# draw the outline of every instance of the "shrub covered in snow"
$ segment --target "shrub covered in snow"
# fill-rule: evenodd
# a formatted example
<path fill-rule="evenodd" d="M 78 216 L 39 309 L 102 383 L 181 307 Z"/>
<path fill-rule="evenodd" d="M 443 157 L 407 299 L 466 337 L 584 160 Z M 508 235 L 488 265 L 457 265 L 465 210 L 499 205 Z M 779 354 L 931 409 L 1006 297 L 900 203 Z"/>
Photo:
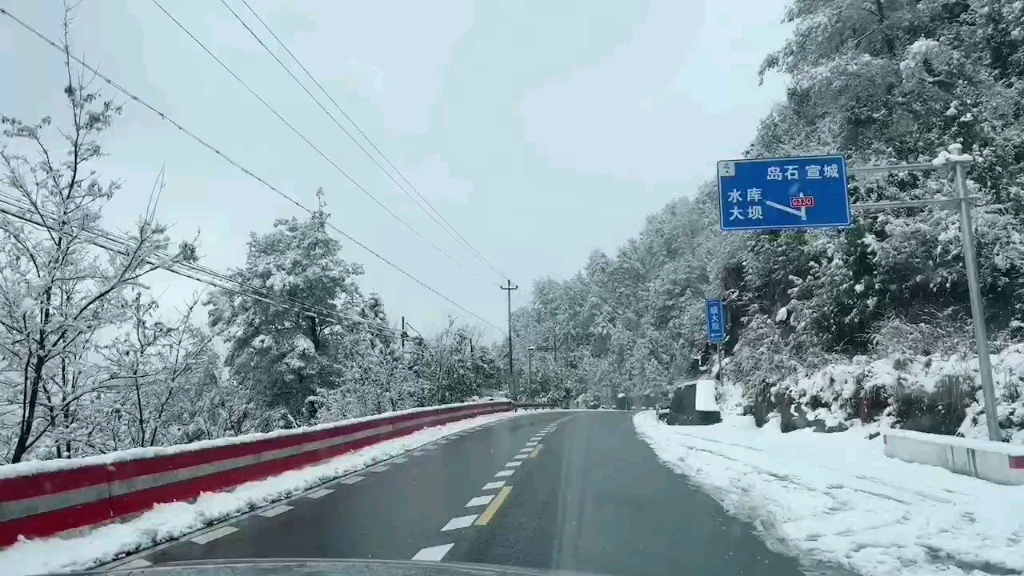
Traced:
<path fill-rule="evenodd" d="M 942 355 L 916 356 L 894 354 L 881 358 L 858 356 L 848 361 L 801 373 L 768 386 L 766 390 L 748 387 L 742 405 L 731 407 L 757 415 L 757 404 L 762 405 L 761 423 L 767 421 L 770 413 L 779 410 L 785 428 L 788 417 L 802 420 L 797 428 L 818 421 L 828 426 L 875 422 L 888 426 L 941 434 L 983 438 L 987 437 L 977 358 Z M 1009 433 L 1011 442 L 1024 445 L 1024 345 L 1017 344 L 1006 348 L 992 358 L 1000 426 Z"/>

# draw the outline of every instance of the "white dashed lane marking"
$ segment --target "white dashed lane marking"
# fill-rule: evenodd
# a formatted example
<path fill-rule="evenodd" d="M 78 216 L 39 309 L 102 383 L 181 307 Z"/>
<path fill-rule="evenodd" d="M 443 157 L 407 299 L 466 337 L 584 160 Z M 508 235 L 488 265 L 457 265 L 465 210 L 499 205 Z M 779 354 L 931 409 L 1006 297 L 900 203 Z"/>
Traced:
<path fill-rule="evenodd" d="M 524 459 L 528 458 L 529 454 L 529 450 L 525 453 L 521 453 L 514 456 L 514 459 Z"/>
<path fill-rule="evenodd" d="M 531 440 L 525 444 L 525 446 L 530 447 L 537 445 L 540 442 L 538 441 Z"/>
<path fill-rule="evenodd" d="M 501 470 L 494 476 L 497 477 L 507 477 L 513 475 L 514 471 L 512 470 Z"/>
<path fill-rule="evenodd" d="M 421 549 L 417 554 L 413 556 L 412 560 L 429 561 L 438 561 L 442 560 L 448 551 L 452 548 L 454 544 L 444 544 L 446 545 L 435 546 Z"/>
<path fill-rule="evenodd" d="M 269 518 L 276 516 L 285 512 L 289 510 L 294 509 L 290 506 L 284 505 L 280 505 L 275 507 L 268 509 L 258 513 L 258 515 Z"/>
<path fill-rule="evenodd" d="M 345 484 L 350 484 L 348 485 L 354 484 L 366 478 L 362 476 L 350 476 L 340 480 L 340 483 Z"/>
<path fill-rule="evenodd" d="M 467 508 L 478 506 L 483 506 L 489 504 L 494 497 L 494 495 L 485 495 L 472 498 L 466 505 Z"/>
<path fill-rule="evenodd" d="M 135 569 L 147 567 L 152 565 L 152 562 L 144 559 L 139 558 L 118 566 L 116 568 L 119 570 Z"/>
<path fill-rule="evenodd" d="M 413 451 L 412 456 L 421 456 L 425 453 L 421 450 L 418 450 L 414 452 Z"/>
<path fill-rule="evenodd" d="M 505 481 L 495 481 L 487 483 L 483 486 L 482 490 L 486 490 L 495 489 L 499 488 L 505 485 Z"/>
<path fill-rule="evenodd" d="M 409 459 L 405 457 L 399 457 L 392 460 L 392 462 L 397 463 L 404 463 L 409 461 Z"/>
<path fill-rule="evenodd" d="M 309 493 L 304 496 L 312 499 L 318 499 L 329 494 L 334 491 L 330 489 L 320 489 Z"/>
<path fill-rule="evenodd" d="M 440 531 L 447 531 L 464 528 L 470 526 L 476 519 L 478 515 L 474 514 L 472 515 L 462 516 L 451 519 Z"/>
<path fill-rule="evenodd" d="M 238 531 L 237 527 L 225 526 L 195 537 L 190 540 L 197 544 L 205 544 L 209 542 Z"/>
<path fill-rule="evenodd" d="M 505 467 L 507 468 L 514 467 L 519 467 L 522 463 L 522 461 L 511 461 L 507 463 L 506 463 Z"/>
<path fill-rule="evenodd" d="M 391 465 L 379 465 L 369 469 L 371 472 L 375 472 L 377 473 L 385 471 L 389 469 Z"/>

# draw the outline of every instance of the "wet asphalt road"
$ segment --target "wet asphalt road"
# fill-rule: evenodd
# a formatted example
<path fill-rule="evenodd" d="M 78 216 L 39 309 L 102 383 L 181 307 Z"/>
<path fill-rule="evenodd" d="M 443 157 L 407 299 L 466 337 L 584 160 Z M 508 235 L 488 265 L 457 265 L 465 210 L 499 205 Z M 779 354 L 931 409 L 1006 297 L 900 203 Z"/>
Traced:
<path fill-rule="evenodd" d="M 728 516 L 717 502 L 659 463 L 653 451 L 635 435 L 630 413 L 614 411 L 587 412 L 537 412 L 503 420 L 427 446 L 382 466 L 336 481 L 292 500 L 214 527 L 135 558 L 136 565 L 174 561 L 237 558 L 367 558 L 482 563 L 616 575 L 753 575 L 766 576 L 802 574 L 795 560 L 773 552 L 754 536 L 749 525 Z"/>

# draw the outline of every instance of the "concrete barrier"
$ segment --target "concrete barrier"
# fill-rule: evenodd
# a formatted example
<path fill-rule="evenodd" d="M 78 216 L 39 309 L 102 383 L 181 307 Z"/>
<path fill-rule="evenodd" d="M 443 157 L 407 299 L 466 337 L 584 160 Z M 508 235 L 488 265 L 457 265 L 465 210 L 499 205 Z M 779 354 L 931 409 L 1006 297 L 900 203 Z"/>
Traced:
<path fill-rule="evenodd" d="M 193 499 L 201 493 L 229 489 L 241 484 L 312 464 L 363 447 L 425 428 L 480 415 L 511 410 L 513 405 L 505 400 L 425 408 L 313 427 L 200 442 L 187 445 L 130 450 L 80 459 L 27 462 L 0 467 L 0 547 L 15 543 L 19 535 L 26 537 L 49 536 L 69 530 L 108 522 L 114 519 L 146 511 L 156 504 Z"/>
<path fill-rule="evenodd" d="M 1024 485 L 1024 446 L 1013 445 L 985 440 L 977 440 L 902 430 L 884 431 L 885 455 L 908 462 L 938 466 L 959 474 L 970 476 L 1005 485 Z"/>

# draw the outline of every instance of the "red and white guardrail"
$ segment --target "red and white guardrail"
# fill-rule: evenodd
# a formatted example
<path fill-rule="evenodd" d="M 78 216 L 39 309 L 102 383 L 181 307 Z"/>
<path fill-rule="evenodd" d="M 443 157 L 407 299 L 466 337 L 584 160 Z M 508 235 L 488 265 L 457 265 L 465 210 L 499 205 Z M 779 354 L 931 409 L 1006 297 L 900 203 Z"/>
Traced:
<path fill-rule="evenodd" d="M 505 400 L 419 409 L 307 428 L 221 439 L 163 448 L 136 449 L 80 459 L 27 462 L 0 467 L 0 547 L 15 543 L 20 535 L 27 538 L 48 536 L 69 530 L 103 523 L 147 510 L 156 504 L 193 499 L 201 493 L 222 490 L 328 459 L 337 455 L 425 428 L 475 416 L 511 410 L 513 405 Z"/>

